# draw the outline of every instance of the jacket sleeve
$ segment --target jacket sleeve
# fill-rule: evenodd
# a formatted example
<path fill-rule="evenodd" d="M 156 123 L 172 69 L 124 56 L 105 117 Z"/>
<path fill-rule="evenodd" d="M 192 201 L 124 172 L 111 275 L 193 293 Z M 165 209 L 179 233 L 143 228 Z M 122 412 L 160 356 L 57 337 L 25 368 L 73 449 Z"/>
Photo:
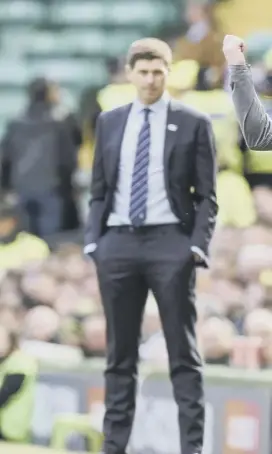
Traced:
<path fill-rule="evenodd" d="M 206 117 L 202 117 L 199 124 L 196 143 L 196 154 L 194 182 L 195 193 L 194 194 L 194 199 L 196 207 L 196 213 L 194 229 L 192 235 L 191 242 L 192 246 L 199 248 L 205 254 L 200 265 L 208 267 L 208 251 L 209 245 L 216 223 L 216 217 L 218 209 L 216 195 L 216 153 L 214 136 L 210 120 Z"/>
<path fill-rule="evenodd" d="M 23 385 L 25 377 L 25 375 L 21 374 L 10 374 L 5 376 L 3 383 L 0 389 L 0 408 L 3 408 L 8 402 L 10 398 L 20 390 Z"/>
<path fill-rule="evenodd" d="M 94 159 L 92 172 L 91 191 L 91 196 L 89 212 L 86 224 L 85 233 L 85 246 L 86 246 L 92 243 L 96 243 L 101 235 L 103 218 L 107 188 L 104 171 L 103 154 L 103 114 L 101 114 L 98 119 L 96 129 L 96 142 L 94 154 Z"/>
<path fill-rule="evenodd" d="M 257 95 L 254 86 L 251 72 L 249 66 L 230 66 L 232 97 L 240 126 L 248 147 L 253 150 L 272 150 L 272 123 Z"/>

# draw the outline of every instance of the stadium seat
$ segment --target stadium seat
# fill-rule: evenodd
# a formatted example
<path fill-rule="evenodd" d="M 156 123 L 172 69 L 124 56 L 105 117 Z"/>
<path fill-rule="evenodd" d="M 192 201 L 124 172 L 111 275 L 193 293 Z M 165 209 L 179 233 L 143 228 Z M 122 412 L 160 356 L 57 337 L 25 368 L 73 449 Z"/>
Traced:
<path fill-rule="evenodd" d="M 1 67 L 0 76 L 0 85 L 9 86 L 24 86 L 28 83 L 29 79 L 29 72 L 26 65 L 25 61 L 19 59 L 13 60 L 9 58 L 0 58 L 0 69 Z"/>
<path fill-rule="evenodd" d="M 17 93 L 12 91 L 10 92 L 6 90 L 0 90 L 0 118 L 12 118 L 20 113 L 24 108 L 26 104 L 26 96 L 24 92 Z"/>
<path fill-rule="evenodd" d="M 13 26 L 8 26 L 5 24 L 1 29 L 0 37 L 1 47 L 1 54 L 7 56 L 9 59 L 11 54 L 13 57 L 21 57 L 22 55 L 28 47 L 31 42 L 35 39 L 35 31 L 36 31 L 34 27 L 29 25 L 23 26 L 20 25 L 15 27 Z"/>
<path fill-rule="evenodd" d="M 169 21 L 175 19 L 176 15 L 176 8 L 172 4 L 166 3 L 161 0 L 140 0 L 136 2 L 129 2 L 125 0 L 103 2 L 98 0 L 88 1 L 87 0 L 74 2 L 61 1 L 53 5 L 51 15 L 53 22 L 63 24 L 94 25 L 111 24 L 121 25 L 138 24 L 142 27 L 152 25 L 161 24 Z"/>
<path fill-rule="evenodd" d="M 13 1 L 9 0 L 1 0 L 0 5 L 0 24 L 14 23 L 18 24 L 19 23 L 27 24 L 28 23 L 34 24 L 41 23 L 44 19 L 46 11 L 43 4 L 39 2 L 31 0 L 17 0 Z"/>
<path fill-rule="evenodd" d="M 247 58 L 251 64 L 256 61 L 260 61 L 268 50 L 272 47 L 272 33 L 269 29 L 269 31 L 259 31 L 252 34 L 246 37 L 246 41 L 247 45 L 246 48 Z"/>
<path fill-rule="evenodd" d="M 77 86 L 79 85 L 83 86 L 87 84 L 100 86 L 107 82 L 107 74 L 104 62 L 100 60 L 90 61 L 75 58 L 65 59 L 45 59 L 39 58 L 37 59 L 28 61 L 29 71 L 32 77 L 40 76 L 42 75 L 62 84 L 68 84 Z"/>
<path fill-rule="evenodd" d="M 78 30 L 66 30 L 66 29 L 59 32 L 45 31 L 40 31 L 35 33 L 33 38 L 29 42 L 27 46 L 26 53 L 29 56 L 33 55 L 70 56 L 74 54 L 91 55 L 102 55 L 107 45 L 107 38 L 104 32 L 100 29 L 94 29 L 82 31 Z"/>
<path fill-rule="evenodd" d="M 52 6 L 51 13 L 52 22 L 60 24 L 86 24 L 90 25 L 103 23 L 108 10 L 108 6 L 105 2 L 97 0 L 98 1 L 81 1 L 79 0 L 75 2 L 67 2 L 61 1 L 57 2 Z"/>
<path fill-rule="evenodd" d="M 142 1 L 140 0 L 134 3 L 129 3 L 123 0 L 112 3 L 112 8 L 109 9 L 109 17 L 111 21 L 118 25 L 138 24 L 142 26 L 149 26 L 153 27 L 164 23 L 168 21 L 172 14 L 177 12 L 168 4 L 165 7 L 165 4 L 159 1 Z"/>
<path fill-rule="evenodd" d="M 126 55 L 128 48 L 132 42 L 143 37 L 143 35 L 140 30 L 129 30 L 127 31 L 121 31 L 114 33 L 109 34 L 108 40 L 108 44 L 106 49 L 104 55 L 108 57 L 117 56 L 115 57 L 120 57 L 120 55 Z"/>
<path fill-rule="evenodd" d="M 52 449 L 65 449 L 66 445 L 66 441 L 67 437 L 73 433 L 76 433 L 82 435 L 87 438 L 88 442 L 88 447 L 90 452 L 98 453 L 102 448 L 103 438 L 102 434 L 91 426 L 90 419 L 89 415 L 75 414 L 69 415 L 60 415 L 56 417 L 54 422 L 52 434 L 51 445 Z"/>

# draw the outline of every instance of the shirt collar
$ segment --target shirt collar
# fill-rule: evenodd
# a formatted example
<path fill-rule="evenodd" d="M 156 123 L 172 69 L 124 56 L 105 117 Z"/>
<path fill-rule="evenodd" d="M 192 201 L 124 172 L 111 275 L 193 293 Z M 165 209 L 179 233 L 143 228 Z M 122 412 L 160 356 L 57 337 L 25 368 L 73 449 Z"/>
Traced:
<path fill-rule="evenodd" d="M 142 112 L 145 108 L 149 108 L 152 112 L 157 113 L 163 109 L 167 108 L 169 103 L 170 97 L 168 93 L 164 91 L 164 93 L 160 99 L 153 104 L 147 106 L 141 103 L 140 99 L 136 99 L 133 104 L 133 110 L 138 113 Z"/>

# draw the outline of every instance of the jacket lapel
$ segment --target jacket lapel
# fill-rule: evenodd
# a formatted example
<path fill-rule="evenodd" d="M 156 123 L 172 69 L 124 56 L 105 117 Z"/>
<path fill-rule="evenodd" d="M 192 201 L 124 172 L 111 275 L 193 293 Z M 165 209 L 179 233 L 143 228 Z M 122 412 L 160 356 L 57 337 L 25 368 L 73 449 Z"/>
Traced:
<path fill-rule="evenodd" d="M 168 169 L 169 160 L 173 149 L 176 142 L 178 130 L 178 116 L 176 113 L 176 109 L 175 104 L 173 100 L 171 100 L 169 104 L 167 116 L 166 127 L 165 137 L 164 156 L 164 168 L 166 172 Z"/>
<path fill-rule="evenodd" d="M 123 109 L 119 111 L 114 120 L 113 125 L 114 134 L 112 134 L 112 140 L 110 145 L 111 151 L 109 158 L 110 162 L 108 163 L 110 167 L 111 178 L 114 188 L 116 183 L 118 175 L 118 171 L 122 142 L 126 125 L 131 108 L 133 104 L 127 104 Z"/>

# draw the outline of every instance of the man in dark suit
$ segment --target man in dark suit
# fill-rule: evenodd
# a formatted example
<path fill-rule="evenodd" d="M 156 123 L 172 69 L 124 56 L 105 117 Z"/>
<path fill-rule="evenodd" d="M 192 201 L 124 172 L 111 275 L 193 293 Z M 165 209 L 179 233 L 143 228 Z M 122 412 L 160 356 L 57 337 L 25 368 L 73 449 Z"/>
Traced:
<path fill-rule="evenodd" d="M 134 414 L 139 335 L 148 290 L 152 291 L 156 299 L 166 340 L 175 399 L 179 409 L 179 420 L 182 454 L 201 454 L 203 445 L 204 415 L 203 385 L 200 356 L 197 350 L 195 328 L 196 315 L 194 290 L 197 265 L 208 267 L 208 248 L 215 225 L 217 209 L 215 186 L 216 173 L 214 140 L 210 122 L 204 115 L 185 107 L 179 102 L 172 100 L 165 91 L 169 66 L 173 57 L 167 44 L 157 39 L 149 38 L 133 43 L 128 53 L 127 70 L 129 80 L 136 86 L 138 96 L 134 103 L 101 114 L 98 121 L 96 146 L 91 188 L 92 198 L 86 232 L 85 253 L 93 258 L 96 265 L 107 325 L 106 412 L 104 423 L 104 453 L 109 454 L 124 454 L 130 436 Z"/>

